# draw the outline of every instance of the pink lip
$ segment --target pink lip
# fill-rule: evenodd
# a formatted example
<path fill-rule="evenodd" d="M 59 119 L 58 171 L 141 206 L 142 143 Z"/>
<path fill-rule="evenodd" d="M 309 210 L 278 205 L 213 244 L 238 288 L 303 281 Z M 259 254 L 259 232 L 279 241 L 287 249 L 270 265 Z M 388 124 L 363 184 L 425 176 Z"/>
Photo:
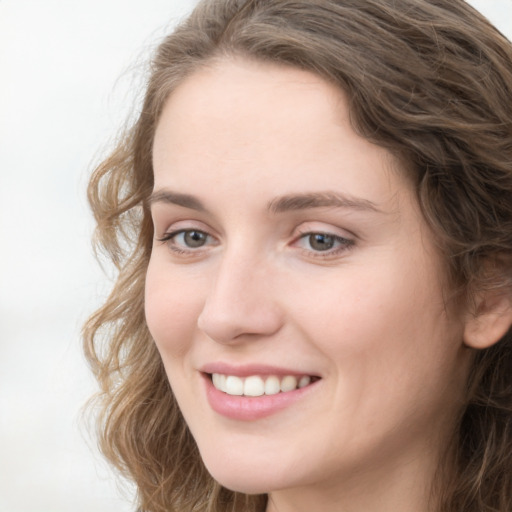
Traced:
<path fill-rule="evenodd" d="M 283 393 L 279 393 L 274 395 L 264 395 L 257 397 L 235 396 L 229 395 L 215 388 L 209 376 L 203 372 L 203 380 L 205 384 L 207 400 L 214 411 L 219 414 L 228 418 L 243 421 L 252 421 L 264 418 L 277 413 L 307 396 L 317 385 L 321 381 L 316 381 L 306 387 Z M 253 366 L 250 373 L 244 375 L 268 374 L 268 370 L 264 372 L 257 372 Z M 227 373 L 230 375 L 237 375 L 244 376 L 239 373 Z M 274 375 L 280 375 L 282 372 L 270 373 Z M 292 372 L 285 375 L 292 375 L 297 374 Z M 217 371 L 213 373 L 225 373 Z"/>

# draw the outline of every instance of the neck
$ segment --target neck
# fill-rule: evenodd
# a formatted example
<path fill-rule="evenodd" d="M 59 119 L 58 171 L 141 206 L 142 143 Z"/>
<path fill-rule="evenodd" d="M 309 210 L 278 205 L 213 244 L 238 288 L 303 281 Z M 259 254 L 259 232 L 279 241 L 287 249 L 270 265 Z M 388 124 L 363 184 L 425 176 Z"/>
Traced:
<path fill-rule="evenodd" d="M 322 512 L 366 512 L 370 511 L 387 512 L 434 512 L 436 506 L 432 502 L 432 488 L 437 469 L 438 457 L 427 456 L 419 454 L 407 461 L 395 461 L 395 464 L 382 466 L 374 465 L 370 471 L 354 471 L 346 477 L 338 475 L 329 482 L 318 485 L 309 485 L 270 493 L 266 512 L 309 512 L 313 510 L 322 510 Z"/>

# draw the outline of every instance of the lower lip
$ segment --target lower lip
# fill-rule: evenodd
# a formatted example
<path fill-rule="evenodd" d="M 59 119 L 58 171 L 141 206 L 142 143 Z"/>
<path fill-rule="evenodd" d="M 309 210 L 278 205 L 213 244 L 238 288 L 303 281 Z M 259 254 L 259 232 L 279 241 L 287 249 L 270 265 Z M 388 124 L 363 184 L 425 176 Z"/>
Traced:
<path fill-rule="evenodd" d="M 209 376 L 204 375 L 207 399 L 212 409 L 217 413 L 228 418 L 243 421 L 252 421 L 264 418 L 274 414 L 292 405 L 303 398 L 313 390 L 317 385 L 319 381 L 314 382 L 305 387 L 287 392 L 281 392 L 274 395 L 263 395 L 258 397 L 236 396 L 227 394 L 215 388 Z"/>

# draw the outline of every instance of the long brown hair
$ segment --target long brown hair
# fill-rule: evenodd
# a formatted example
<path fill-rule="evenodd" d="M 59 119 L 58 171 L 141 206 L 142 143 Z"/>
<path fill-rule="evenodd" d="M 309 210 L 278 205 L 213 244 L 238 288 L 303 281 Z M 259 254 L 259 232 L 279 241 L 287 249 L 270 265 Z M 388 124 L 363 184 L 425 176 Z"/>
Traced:
<path fill-rule="evenodd" d="M 348 97 L 353 127 L 367 139 L 388 149 L 400 159 L 415 182 L 419 203 L 438 240 L 446 260 L 455 293 L 466 304 L 474 291 L 498 287 L 512 294 L 512 44 L 463 0 L 206 0 L 161 44 L 152 61 L 144 103 L 137 121 L 124 135 L 113 152 L 94 172 L 88 189 L 89 200 L 97 222 L 96 241 L 118 268 L 118 280 L 104 305 L 89 319 L 84 329 L 85 353 L 102 389 L 98 397 L 98 432 L 102 451 L 111 462 L 138 485 L 140 509 L 147 512 L 198 511 L 264 511 L 266 496 L 246 496 L 223 489 L 207 473 L 173 396 L 158 353 L 146 327 L 144 315 L 144 281 L 154 235 L 146 201 L 153 187 L 152 146 L 155 129 L 166 98 L 188 75 L 217 57 L 232 55 L 298 67 L 315 73 L 340 87 Z M 440 512 L 510 512 L 512 508 L 512 335 L 511 331 L 494 346 L 476 353 L 468 388 L 467 404 L 454 437 L 456 464 L 437 491 Z"/>

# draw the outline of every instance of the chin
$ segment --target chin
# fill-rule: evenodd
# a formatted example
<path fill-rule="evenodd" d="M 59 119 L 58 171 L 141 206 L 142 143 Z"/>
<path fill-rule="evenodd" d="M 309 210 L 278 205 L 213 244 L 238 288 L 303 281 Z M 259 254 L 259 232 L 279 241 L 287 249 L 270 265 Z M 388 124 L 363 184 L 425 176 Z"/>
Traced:
<path fill-rule="evenodd" d="M 232 491 L 241 493 L 249 495 L 254 495 L 267 494 L 273 490 L 273 489 L 254 481 L 254 477 L 249 480 L 237 478 L 234 474 L 232 478 L 222 479 L 214 478 L 217 482 L 227 489 Z"/>
<path fill-rule="evenodd" d="M 257 468 L 246 463 L 242 468 L 239 464 L 233 463 L 228 460 L 217 460 L 212 464 L 205 463 L 208 471 L 215 480 L 224 487 L 232 491 L 248 494 L 265 494 L 287 486 L 284 478 L 280 475 L 275 474 L 275 470 L 270 472 L 268 468 Z"/>
<path fill-rule="evenodd" d="M 267 478 L 260 479 L 255 474 L 243 475 L 243 476 L 235 472 L 230 472 L 220 471 L 218 472 L 209 472 L 215 480 L 224 487 L 232 491 L 250 495 L 254 494 L 267 494 L 275 488 Z"/>

